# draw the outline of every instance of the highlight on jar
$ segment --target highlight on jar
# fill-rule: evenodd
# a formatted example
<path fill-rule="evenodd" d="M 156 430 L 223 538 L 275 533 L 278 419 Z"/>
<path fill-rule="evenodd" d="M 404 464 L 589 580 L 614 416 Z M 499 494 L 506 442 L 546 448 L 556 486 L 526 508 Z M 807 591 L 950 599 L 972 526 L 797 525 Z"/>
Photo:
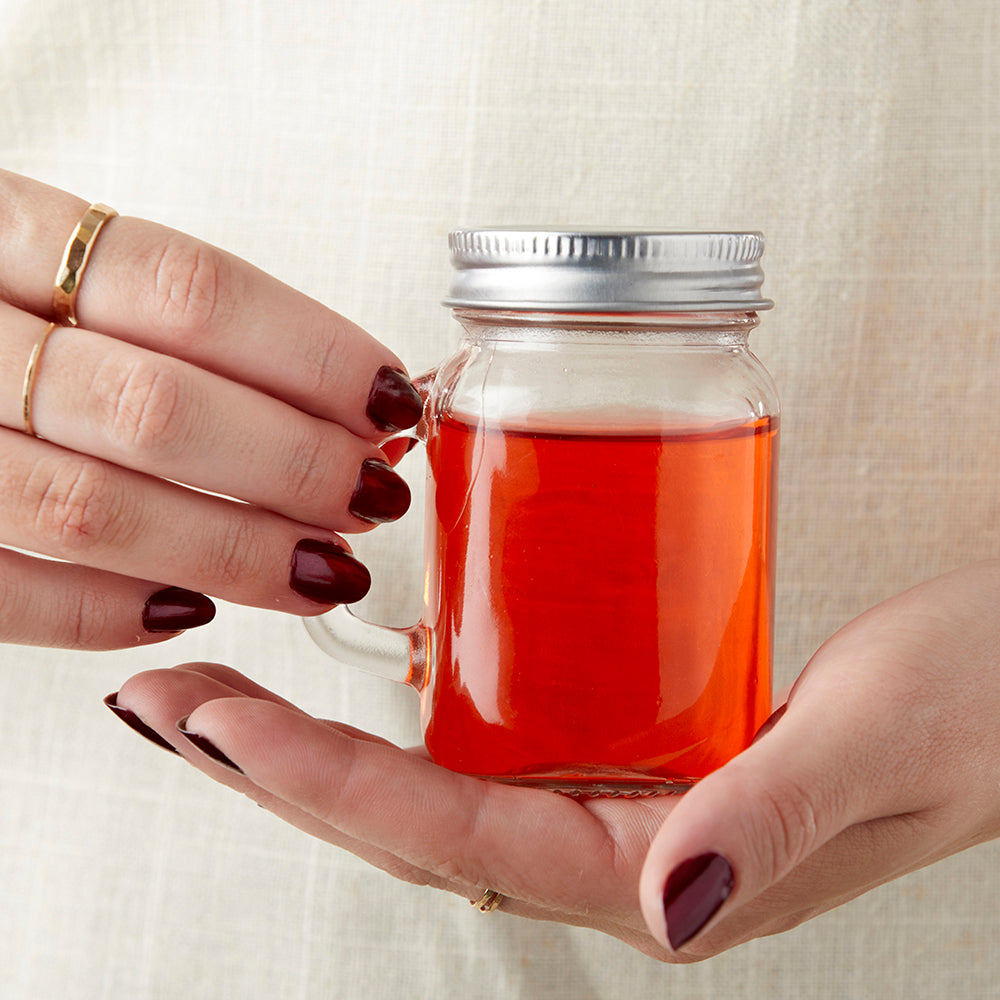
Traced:
<path fill-rule="evenodd" d="M 770 714 L 779 405 L 775 383 L 747 344 L 761 312 L 773 304 L 761 296 L 763 237 L 755 232 L 480 230 L 459 230 L 449 236 L 453 278 L 446 301 L 461 331 L 453 354 L 418 382 L 428 395 L 420 431 L 427 457 L 424 615 L 410 628 L 390 628 L 361 620 L 344 607 L 305 622 L 312 637 L 334 659 L 412 686 L 418 694 L 425 744 L 434 762 L 464 774 L 580 795 L 647 795 L 682 791 L 744 750 Z"/>

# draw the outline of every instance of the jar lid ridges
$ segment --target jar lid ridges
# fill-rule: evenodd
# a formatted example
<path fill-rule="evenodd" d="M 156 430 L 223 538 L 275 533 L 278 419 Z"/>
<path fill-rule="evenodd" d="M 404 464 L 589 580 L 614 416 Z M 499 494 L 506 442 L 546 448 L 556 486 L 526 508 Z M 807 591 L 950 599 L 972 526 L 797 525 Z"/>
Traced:
<path fill-rule="evenodd" d="M 755 231 L 710 231 L 495 228 L 457 230 L 448 235 L 454 273 L 446 304 L 456 307 L 523 310 L 584 311 L 685 311 L 756 310 L 769 308 L 773 303 L 761 296 L 763 235 Z"/>

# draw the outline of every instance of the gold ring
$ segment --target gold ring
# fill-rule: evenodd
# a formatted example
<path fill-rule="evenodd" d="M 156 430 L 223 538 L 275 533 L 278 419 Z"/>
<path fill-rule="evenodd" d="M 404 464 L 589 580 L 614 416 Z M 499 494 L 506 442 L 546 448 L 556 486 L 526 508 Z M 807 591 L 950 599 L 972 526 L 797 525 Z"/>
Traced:
<path fill-rule="evenodd" d="M 22 393 L 22 408 L 25 433 L 37 437 L 32 420 L 32 395 L 40 358 L 48 337 L 57 326 L 56 322 L 50 322 L 36 341 L 29 357 L 25 372 Z"/>
<path fill-rule="evenodd" d="M 488 888 L 477 900 L 470 900 L 470 904 L 484 913 L 490 913 L 497 909 L 500 905 L 504 898 L 500 892 Z"/>
<path fill-rule="evenodd" d="M 98 234 L 106 222 L 118 214 L 115 210 L 102 203 L 96 203 L 91 205 L 82 217 L 67 244 L 58 271 L 53 293 L 52 308 L 58 324 L 74 327 L 78 325 L 75 310 L 76 299 L 81 279 Z"/>

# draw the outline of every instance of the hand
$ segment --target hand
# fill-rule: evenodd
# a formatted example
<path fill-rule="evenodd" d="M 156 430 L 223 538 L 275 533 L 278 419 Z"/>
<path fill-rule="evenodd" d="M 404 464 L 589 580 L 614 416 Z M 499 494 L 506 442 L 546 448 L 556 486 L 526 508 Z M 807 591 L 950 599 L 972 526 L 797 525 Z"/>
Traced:
<path fill-rule="evenodd" d="M 337 532 L 357 532 L 402 515 L 409 502 L 408 488 L 389 466 L 402 455 L 388 433 L 417 423 L 422 405 L 397 358 L 360 328 L 242 261 L 165 227 L 132 218 L 112 217 L 94 239 L 76 304 L 79 327 L 57 326 L 43 343 L 29 400 L 36 437 L 25 433 L 22 404 L 26 365 L 54 313 L 53 288 L 63 249 L 88 206 L 76 197 L 0 170 L 0 543 L 63 561 L 58 562 L 0 548 L 0 641 L 106 650 L 153 641 L 209 620 L 215 608 L 204 595 L 309 616 L 364 596 L 370 577 Z"/>
<path fill-rule="evenodd" d="M 251 797 L 307 833 L 339 846 L 402 879 L 452 891 L 473 900 L 487 887 L 504 893 L 503 912 L 597 928 L 665 961 L 697 961 L 756 937 L 791 928 L 884 882 L 1000 834 L 1000 742 L 994 722 L 1000 713 L 1000 630 L 994 620 L 1000 597 L 1000 561 L 959 570 L 885 602 L 848 625 L 821 648 L 798 680 L 786 704 L 751 748 L 682 796 L 639 799 L 578 799 L 464 777 L 438 768 L 417 751 L 405 751 L 346 726 L 314 719 L 225 666 L 198 664 L 141 674 L 126 683 L 117 697 L 117 714 L 165 746 L 178 748 L 198 769 Z"/>

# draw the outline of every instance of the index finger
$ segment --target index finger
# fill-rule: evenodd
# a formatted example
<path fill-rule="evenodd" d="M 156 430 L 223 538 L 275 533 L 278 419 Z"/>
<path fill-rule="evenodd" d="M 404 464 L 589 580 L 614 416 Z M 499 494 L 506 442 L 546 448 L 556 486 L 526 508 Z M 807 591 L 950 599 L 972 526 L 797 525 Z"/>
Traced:
<path fill-rule="evenodd" d="M 415 425 L 420 416 L 421 400 L 404 375 L 404 366 L 392 352 L 351 321 L 233 255 L 164 226 L 132 217 L 115 217 L 102 228 L 80 284 L 76 308 L 82 326 L 187 361 L 273 395 L 311 414 L 338 422 L 359 436 L 375 439 L 391 431 Z M 66 243 L 88 206 L 80 197 L 0 169 L 0 295 L 9 302 L 42 317 L 51 318 L 54 281 Z"/>

